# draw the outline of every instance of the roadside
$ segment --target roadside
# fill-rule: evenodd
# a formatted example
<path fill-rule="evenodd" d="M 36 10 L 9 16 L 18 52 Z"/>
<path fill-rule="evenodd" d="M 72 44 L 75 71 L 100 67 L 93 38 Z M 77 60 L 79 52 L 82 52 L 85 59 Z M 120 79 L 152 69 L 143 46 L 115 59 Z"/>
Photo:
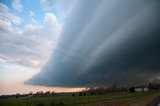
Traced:
<path fill-rule="evenodd" d="M 126 101 L 123 99 L 116 99 L 118 100 L 113 100 L 101 102 L 94 103 L 88 104 L 83 104 L 79 106 L 123 106 L 123 105 Z"/>
<path fill-rule="evenodd" d="M 140 97 L 132 98 L 127 98 L 123 99 L 125 98 L 114 100 L 106 101 L 93 103 L 80 105 L 81 106 L 158 106 L 157 103 L 160 103 L 160 92 L 156 92 L 158 93 L 154 93 L 150 95 Z"/>
<path fill-rule="evenodd" d="M 149 102 L 148 106 L 160 106 L 160 96 L 154 100 L 150 103 Z"/>

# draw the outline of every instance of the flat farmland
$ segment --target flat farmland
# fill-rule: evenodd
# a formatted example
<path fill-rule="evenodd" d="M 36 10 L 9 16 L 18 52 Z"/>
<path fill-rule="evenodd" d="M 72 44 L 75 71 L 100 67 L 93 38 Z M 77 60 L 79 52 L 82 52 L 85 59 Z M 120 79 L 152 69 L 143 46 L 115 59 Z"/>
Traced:
<path fill-rule="evenodd" d="M 62 105 L 71 106 L 108 106 L 128 106 L 132 105 L 139 106 L 145 106 L 154 101 L 155 100 L 160 99 L 160 92 L 142 92 L 140 93 L 108 93 L 101 95 L 97 95 L 75 96 L 62 96 L 44 97 L 30 97 L 14 98 L 0 99 L 0 106 L 64 106 Z"/>

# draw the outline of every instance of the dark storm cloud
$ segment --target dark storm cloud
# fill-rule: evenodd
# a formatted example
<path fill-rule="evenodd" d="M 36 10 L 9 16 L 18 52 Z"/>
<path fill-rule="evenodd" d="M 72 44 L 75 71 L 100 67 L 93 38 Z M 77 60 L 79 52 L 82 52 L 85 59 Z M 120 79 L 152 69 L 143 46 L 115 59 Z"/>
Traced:
<path fill-rule="evenodd" d="M 105 86 L 115 84 L 121 85 L 130 84 L 140 84 L 145 82 L 151 79 L 160 77 L 160 13 L 160 1 L 158 0 L 116 0 L 82 0 L 78 1 L 69 13 L 65 21 L 59 42 L 60 41 L 66 46 L 62 47 L 58 45 L 54 51 L 50 60 L 45 66 L 42 71 L 33 77 L 25 83 L 36 85 L 55 86 L 68 87 L 91 86 Z"/>

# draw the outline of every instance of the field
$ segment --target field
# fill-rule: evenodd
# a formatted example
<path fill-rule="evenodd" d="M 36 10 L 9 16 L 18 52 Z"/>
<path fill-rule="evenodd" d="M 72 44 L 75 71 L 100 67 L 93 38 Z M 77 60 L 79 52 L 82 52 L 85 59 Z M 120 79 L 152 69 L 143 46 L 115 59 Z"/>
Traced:
<path fill-rule="evenodd" d="M 81 96 L 63 96 L 45 97 L 30 97 L 18 98 L 14 98 L 0 99 L 0 106 L 55 106 L 59 105 L 76 106 L 78 105 L 87 106 L 107 104 L 105 106 L 108 104 L 113 104 L 117 106 L 123 105 L 121 106 L 128 106 L 132 104 L 139 105 L 137 104 L 144 106 L 149 103 L 156 99 L 159 99 L 160 93 L 160 92 L 143 92 L 141 93 L 108 93 L 101 95 L 97 95 L 89 96 L 91 95 Z"/>

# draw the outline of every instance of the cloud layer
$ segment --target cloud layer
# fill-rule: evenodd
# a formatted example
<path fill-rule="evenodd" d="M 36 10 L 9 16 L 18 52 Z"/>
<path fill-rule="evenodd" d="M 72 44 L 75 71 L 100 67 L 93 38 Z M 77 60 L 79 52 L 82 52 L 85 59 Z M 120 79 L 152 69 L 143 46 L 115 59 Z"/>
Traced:
<path fill-rule="evenodd" d="M 57 45 L 55 50 L 53 52 L 51 59 L 46 64 L 41 72 L 36 75 L 26 82 L 27 84 L 40 85 L 62 87 L 72 87 L 95 86 L 106 86 L 115 84 L 119 85 L 136 84 L 141 84 L 155 78 L 159 78 L 160 74 L 160 28 L 160 4 L 159 0 L 152 0 L 154 1 L 146 0 L 134 0 L 130 1 L 126 0 L 118 1 L 120 0 L 100 0 L 102 1 L 94 0 L 82 0 L 77 2 L 73 6 L 70 11 L 67 15 L 59 40 L 63 46 Z"/>
<path fill-rule="evenodd" d="M 23 8 L 22 3 L 21 5 L 21 0 L 13 0 L 12 6 L 16 11 L 20 12 Z"/>
<path fill-rule="evenodd" d="M 0 39 L 0 59 L 3 60 L 8 63 L 15 64 L 22 66 L 28 67 L 29 68 L 33 68 L 40 69 L 44 64 L 52 51 L 51 51 L 54 47 L 54 43 L 56 43 L 52 40 L 54 37 L 55 41 L 57 39 L 60 32 L 60 26 L 57 20 L 55 15 L 52 13 L 45 13 L 44 19 L 43 22 L 45 24 L 41 25 L 41 24 L 37 22 L 25 25 L 22 26 L 22 22 L 23 20 L 18 16 L 10 12 L 9 8 L 4 4 L 0 3 L 0 29 L 0 34 L 1 32 Z"/>

